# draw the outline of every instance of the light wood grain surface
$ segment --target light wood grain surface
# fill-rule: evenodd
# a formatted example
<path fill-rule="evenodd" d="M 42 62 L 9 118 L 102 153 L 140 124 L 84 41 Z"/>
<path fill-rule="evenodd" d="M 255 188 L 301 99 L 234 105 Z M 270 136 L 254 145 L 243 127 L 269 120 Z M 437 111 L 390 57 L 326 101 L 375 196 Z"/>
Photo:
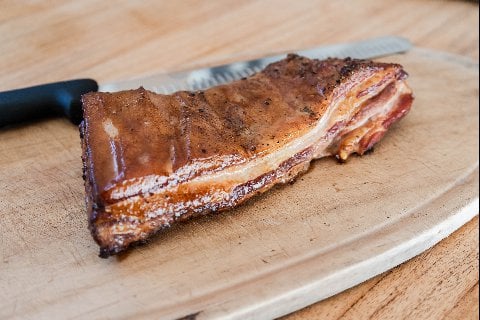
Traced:
<path fill-rule="evenodd" d="M 464 55 L 478 60 L 478 5 L 470 2 L 416 1 L 358 1 L 297 1 L 294 6 L 288 1 L 229 1 L 203 2 L 145 1 L 141 3 L 125 1 L 110 2 L 80 1 L 75 2 L 57 1 L 23 3 L 15 1 L 1 1 L 0 6 L 0 90 L 4 90 L 57 80 L 82 77 L 93 77 L 103 82 L 134 77 L 159 72 L 245 59 L 288 50 L 307 48 L 321 44 L 355 40 L 385 34 L 395 34 L 407 37 L 416 45 Z M 392 270 L 345 292 L 288 316 L 295 319 L 302 318 L 446 318 L 455 319 L 478 318 L 478 218 L 427 252 Z M 22 149 L 3 151 L 3 161 L 13 160 L 20 155 L 26 158 L 35 150 L 24 145 Z M 50 153 L 63 152 L 61 138 L 50 146 Z M 53 133 L 47 126 L 36 129 Z M 52 180 L 62 177 L 52 174 Z M 63 190 L 67 198 L 70 190 Z M 48 223 L 56 223 L 51 216 Z M 73 138 L 66 133 L 65 140 Z M 34 228 L 32 232 L 43 232 Z M 23 205 L 28 206 L 28 198 Z"/>

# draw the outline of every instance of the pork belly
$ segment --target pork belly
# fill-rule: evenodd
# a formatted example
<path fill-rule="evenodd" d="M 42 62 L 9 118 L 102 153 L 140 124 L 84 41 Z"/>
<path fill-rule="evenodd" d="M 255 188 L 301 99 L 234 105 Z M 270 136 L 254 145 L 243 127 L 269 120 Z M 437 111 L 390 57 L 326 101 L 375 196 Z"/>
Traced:
<path fill-rule="evenodd" d="M 261 72 L 233 83 L 195 92 L 182 91 L 169 95 L 156 94 L 142 88 L 114 93 L 90 93 L 83 96 L 84 121 L 80 125 L 82 142 L 86 198 L 90 231 L 100 247 L 100 256 L 106 257 L 124 250 L 132 244 L 143 241 L 162 229 L 193 216 L 231 208 L 279 183 L 287 183 L 307 169 L 311 160 L 326 156 L 335 156 L 343 162 L 352 154 L 363 154 L 382 138 L 390 126 L 408 112 L 413 100 L 412 93 L 405 81 L 407 75 L 400 65 L 350 59 L 312 60 L 292 54 L 285 59 L 269 65 Z"/>

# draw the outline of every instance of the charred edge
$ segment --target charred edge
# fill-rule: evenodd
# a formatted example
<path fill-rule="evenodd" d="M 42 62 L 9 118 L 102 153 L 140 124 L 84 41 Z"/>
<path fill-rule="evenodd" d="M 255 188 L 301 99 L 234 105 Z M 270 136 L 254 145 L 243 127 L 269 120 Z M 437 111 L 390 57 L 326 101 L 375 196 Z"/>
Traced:
<path fill-rule="evenodd" d="M 365 150 L 362 155 L 368 155 L 374 153 L 375 149 L 374 146 L 369 147 L 371 148 Z"/>
<path fill-rule="evenodd" d="M 114 255 L 120 252 L 114 252 L 116 251 L 108 248 L 100 248 L 99 255 L 100 258 L 106 259 L 113 255 Z"/>
<path fill-rule="evenodd" d="M 347 161 L 347 159 L 342 159 L 339 154 L 335 154 L 335 157 L 338 163 L 343 164 L 345 164 Z"/>
<path fill-rule="evenodd" d="M 396 79 L 399 80 L 404 80 L 408 78 L 409 76 L 409 75 L 405 70 L 401 69 L 400 69 L 398 73 L 397 72 L 397 76 Z"/>
<path fill-rule="evenodd" d="M 197 316 L 203 311 L 200 311 L 195 313 L 189 314 L 188 315 L 175 319 L 178 320 L 193 320 L 197 319 Z"/>
<path fill-rule="evenodd" d="M 125 253 L 127 249 L 129 249 L 142 246 L 146 244 L 151 240 L 149 238 L 134 240 L 129 243 L 128 242 L 132 237 L 127 235 L 118 235 L 113 241 L 114 243 L 117 239 L 121 238 L 122 242 L 126 242 L 129 244 L 122 246 L 117 244 L 101 245 L 97 238 L 94 235 L 94 238 L 100 247 L 99 253 L 98 257 L 105 259 L 109 258 L 109 257 Z M 149 235 L 155 234 L 162 230 L 166 229 L 170 226 L 163 225 L 158 229 L 154 232 Z M 106 223 L 108 225 L 113 225 L 114 221 Z"/>
<path fill-rule="evenodd" d="M 97 228 L 93 226 L 92 233 L 95 240 L 100 247 L 99 252 L 99 257 L 105 259 L 111 256 L 123 253 L 127 249 L 143 245 L 149 242 L 149 238 L 133 240 L 133 236 L 126 234 L 118 235 L 114 235 L 110 243 L 106 244 L 101 242 L 100 239 Z M 118 221 L 107 221 L 109 222 L 102 223 L 102 227 L 107 227 L 114 225 Z M 170 226 L 162 225 L 157 229 L 153 232 L 148 235 L 152 235 L 164 229 L 166 229 Z M 115 242 L 119 240 L 123 243 L 128 243 L 125 245 L 120 245 Z"/>
<path fill-rule="evenodd" d="M 82 149 L 83 150 L 84 148 L 84 121 L 82 121 L 78 126 L 80 138 L 80 145 Z M 85 153 L 83 152 L 81 157 L 82 161 L 82 178 L 84 181 L 85 183 L 86 179 L 86 170 L 87 172 L 86 164 Z"/>
<path fill-rule="evenodd" d="M 98 231 L 96 227 L 95 222 L 97 219 L 99 211 L 102 211 L 103 207 L 98 205 L 94 198 L 93 193 L 93 179 L 90 175 L 89 160 L 89 151 L 85 139 L 85 120 L 83 120 L 79 126 L 80 135 L 81 139 L 82 155 L 82 170 L 83 172 L 82 177 L 84 181 L 84 185 L 86 193 L 85 200 L 85 205 L 87 210 L 88 222 L 88 227 L 93 238 L 98 245 L 101 245 L 98 234 Z M 101 250 L 100 253 L 100 257 L 105 258 L 109 256 L 107 254 Z"/>

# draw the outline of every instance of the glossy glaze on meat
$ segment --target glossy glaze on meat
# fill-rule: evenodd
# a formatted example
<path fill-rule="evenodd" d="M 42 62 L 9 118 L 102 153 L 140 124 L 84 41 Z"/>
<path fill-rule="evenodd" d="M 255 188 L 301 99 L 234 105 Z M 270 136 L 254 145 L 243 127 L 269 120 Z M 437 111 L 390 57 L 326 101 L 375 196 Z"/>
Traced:
<path fill-rule="evenodd" d="M 100 248 L 100 255 L 104 257 L 120 252 L 132 244 L 146 239 L 161 229 L 192 216 L 230 208 L 278 183 L 288 182 L 307 168 L 312 159 L 332 155 L 344 162 L 351 153 L 363 154 L 381 139 L 391 124 L 403 117 L 409 110 L 413 100 L 411 91 L 405 82 L 406 74 L 400 65 L 348 59 L 313 60 L 289 54 L 285 59 L 267 66 L 265 70 L 248 78 L 199 92 L 178 92 L 171 95 L 161 95 L 142 89 L 111 93 L 91 93 L 83 96 L 84 120 L 80 126 L 82 142 L 87 206 L 91 231 Z"/>

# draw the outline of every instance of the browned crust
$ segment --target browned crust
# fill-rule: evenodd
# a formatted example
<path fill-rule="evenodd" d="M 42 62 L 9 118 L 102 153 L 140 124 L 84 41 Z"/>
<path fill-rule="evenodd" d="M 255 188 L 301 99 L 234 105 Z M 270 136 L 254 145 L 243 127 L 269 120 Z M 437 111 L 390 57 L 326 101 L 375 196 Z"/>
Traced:
<path fill-rule="evenodd" d="M 177 212 L 166 211 L 160 216 L 150 219 L 143 216 L 141 203 L 155 201 L 155 191 L 114 198 L 111 193 L 117 189 L 111 180 L 118 184 L 128 182 L 133 176 L 145 174 L 145 168 L 157 174 L 164 169 L 146 164 L 140 165 L 126 155 L 128 170 L 114 180 L 106 179 L 108 173 L 99 172 L 93 165 L 102 167 L 107 159 L 99 158 L 97 149 L 92 156 L 92 147 L 104 138 L 98 135 L 98 122 L 107 117 L 114 119 L 118 103 L 124 112 L 121 119 L 126 121 L 120 131 L 121 138 L 130 137 L 135 139 L 137 123 L 155 114 L 157 106 L 164 106 L 173 110 L 179 106 L 183 114 L 174 116 L 166 111 L 161 111 L 160 119 L 181 119 L 175 123 L 184 128 L 204 123 L 193 131 L 180 132 L 175 134 L 190 134 L 193 139 L 206 135 L 206 140 L 212 136 L 205 114 L 218 115 L 220 109 L 211 109 L 217 104 L 226 105 L 220 100 L 244 92 L 255 92 L 246 98 L 269 107 L 284 103 L 285 112 L 292 120 L 291 127 L 285 123 L 272 133 L 264 130 L 255 131 L 256 121 L 265 121 L 258 108 L 251 112 L 260 119 L 249 119 L 244 107 L 237 105 L 220 115 L 227 132 L 218 136 L 219 141 L 212 141 L 214 147 L 206 151 L 201 145 L 183 149 L 176 153 L 170 169 L 174 172 L 194 159 L 209 159 L 217 154 L 236 154 L 232 161 L 218 165 L 207 161 L 182 176 L 176 175 L 173 182 L 169 178 L 156 184 L 157 188 L 173 183 L 179 186 L 184 182 L 198 176 L 212 173 L 255 157 L 259 154 L 280 148 L 290 140 L 286 138 L 280 139 L 277 132 L 297 133 L 292 139 L 297 138 L 324 115 L 330 102 L 348 93 L 350 83 L 363 80 L 368 76 L 379 74 L 380 78 L 372 83 L 369 90 L 378 90 L 405 78 L 406 74 L 399 65 L 348 59 L 311 60 L 290 54 L 286 59 L 270 65 L 262 72 L 246 80 L 238 81 L 230 85 L 213 88 L 203 92 L 180 92 L 170 96 L 157 95 L 141 89 L 113 94 L 97 93 L 84 96 L 83 101 L 86 120 L 80 126 L 82 144 L 87 208 L 89 216 L 89 227 L 95 240 L 100 246 L 100 256 L 106 257 L 124 250 L 129 246 L 142 241 L 162 229 L 193 216 L 228 209 L 241 203 L 258 193 L 264 192 L 276 184 L 290 181 L 307 169 L 314 155 L 312 147 L 307 148 L 281 163 L 277 168 L 230 189 L 220 186 L 206 186 L 209 190 L 197 190 L 195 195 L 178 191 L 170 196 L 169 203 L 188 204 L 191 197 L 220 191 L 230 193 L 228 198 L 191 206 L 180 207 Z M 407 113 L 412 103 L 412 94 L 405 94 L 397 102 L 395 107 L 382 122 L 377 121 L 369 132 L 350 149 L 344 146 L 348 133 L 332 145 L 331 154 L 352 153 L 363 154 L 379 141 L 391 124 L 397 121 Z M 338 120 L 327 132 L 327 138 L 339 135 L 350 123 Z M 141 119 L 130 119 L 129 110 L 131 104 L 148 111 Z M 136 228 L 135 232 L 114 232 L 119 224 Z M 268 94 L 260 90 L 264 86 L 275 91 L 276 95 Z M 357 93 L 356 100 L 369 93 L 368 88 Z M 159 151 L 157 160 L 168 157 Z M 362 107 L 352 118 L 361 117 Z M 179 142 L 173 142 L 171 146 L 178 148 Z M 270 110 L 268 114 L 275 116 L 275 110 Z M 125 131 L 130 126 L 135 129 Z M 135 200 L 140 196 L 141 201 Z"/>
<path fill-rule="evenodd" d="M 349 91 L 349 83 L 361 81 L 365 77 L 378 74 L 382 80 L 372 84 L 372 88 L 383 85 L 383 81 L 392 81 L 394 77 L 400 78 L 405 75 L 399 65 L 376 63 L 369 61 L 346 59 L 311 60 L 291 54 L 285 59 L 267 66 L 264 71 L 244 80 L 198 92 L 178 92 L 168 96 L 154 94 L 142 88 L 113 94 L 100 92 L 88 94 L 83 97 L 84 113 L 89 126 L 85 133 L 88 146 L 96 145 L 99 150 L 90 150 L 91 162 L 103 169 L 94 171 L 93 197 L 104 205 L 121 200 L 110 195 L 117 185 L 127 180 L 133 180 L 148 174 L 170 177 L 181 168 L 191 168 L 173 179 L 177 184 L 200 175 L 208 174 L 251 159 L 263 152 L 272 152 L 310 129 L 323 116 L 334 96 L 333 89 L 340 96 Z M 112 169 L 108 155 L 111 141 L 104 135 L 98 134 L 103 130 L 102 121 L 106 118 L 112 119 L 120 133 L 119 141 L 114 142 L 118 152 L 117 156 L 125 162 L 120 164 L 118 172 Z M 227 161 L 213 161 L 221 155 L 234 155 Z M 151 157 L 143 163 L 137 159 L 143 153 Z M 160 128 L 164 130 L 156 135 L 151 135 Z M 193 166 L 192 160 L 201 160 Z M 357 78 L 351 81 L 352 74 Z M 366 94 L 360 91 L 359 96 Z"/>

